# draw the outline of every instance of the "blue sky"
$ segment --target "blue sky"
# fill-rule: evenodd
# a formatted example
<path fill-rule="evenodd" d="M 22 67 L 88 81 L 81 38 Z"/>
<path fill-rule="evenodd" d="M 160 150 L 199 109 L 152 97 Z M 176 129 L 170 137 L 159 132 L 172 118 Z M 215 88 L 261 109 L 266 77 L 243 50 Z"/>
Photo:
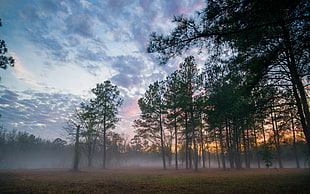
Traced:
<path fill-rule="evenodd" d="M 16 62 L 15 67 L 0 71 L 0 115 L 1 113 L 0 124 L 10 130 L 26 131 L 44 138 L 51 139 L 62 137 L 64 122 L 79 104 L 91 97 L 90 89 L 95 87 L 96 83 L 100 83 L 106 80 L 110 80 L 118 86 L 125 103 L 120 110 L 121 121 L 115 130 L 120 133 L 133 134 L 132 121 L 138 117 L 139 111 L 137 100 L 143 95 L 149 84 L 162 79 L 168 74 L 175 70 L 180 61 L 174 61 L 165 66 L 159 66 L 156 56 L 146 53 L 146 46 L 151 32 L 155 32 L 167 34 L 175 26 L 171 22 L 174 15 L 191 15 L 204 6 L 204 0 L 0 0 L 0 17 L 2 21 L 2 27 L 0 27 L 0 39 L 5 40 L 11 56 L 15 58 Z"/>

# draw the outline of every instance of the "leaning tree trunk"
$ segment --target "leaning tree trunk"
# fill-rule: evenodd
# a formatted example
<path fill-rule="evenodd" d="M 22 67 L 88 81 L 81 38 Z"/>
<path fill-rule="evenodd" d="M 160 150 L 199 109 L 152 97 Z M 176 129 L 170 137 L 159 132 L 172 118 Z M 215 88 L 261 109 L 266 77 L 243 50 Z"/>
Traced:
<path fill-rule="evenodd" d="M 296 104 L 298 109 L 298 112 L 302 126 L 304 134 L 305 134 L 307 145 L 308 143 L 308 152 L 310 156 L 310 153 L 310 120 L 310 116 L 308 119 L 307 117 L 307 113 L 305 115 L 305 112 L 307 112 L 309 113 L 309 107 L 303 106 L 301 102 L 301 100 L 298 95 L 298 92 L 295 85 L 293 85 L 293 92 L 296 100 Z M 304 109 L 307 108 L 308 108 L 308 111 Z M 304 107 L 306 108 L 303 108 Z"/>
<path fill-rule="evenodd" d="M 290 36 L 289 31 L 285 24 L 283 23 L 282 27 L 284 38 L 284 43 L 286 48 L 285 52 L 287 56 L 287 66 L 289 70 L 290 77 L 293 87 L 293 93 L 295 98 L 299 116 L 306 139 L 308 146 L 308 151 L 310 155 L 310 114 L 309 107 L 306 94 L 305 89 L 302 83 L 300 73 L 299 75 L 298 70 L 296 62 L 296 58 L 294 53 L 292 44 L 290 40 Z"/>

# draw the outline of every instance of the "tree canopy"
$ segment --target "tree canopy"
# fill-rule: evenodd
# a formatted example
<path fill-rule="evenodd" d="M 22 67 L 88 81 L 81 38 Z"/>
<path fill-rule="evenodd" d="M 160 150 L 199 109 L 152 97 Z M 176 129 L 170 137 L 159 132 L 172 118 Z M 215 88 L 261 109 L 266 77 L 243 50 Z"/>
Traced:
<path fill-rule="evenodd" d="M 12 56 L 7 56 L 7 54 L 8 50 L 6 46 L 5 41 L 0 39 L 0 68 L 5 69 L 9 66 L 14 66 L 15 61 Z M 0 28 L 2 25 L 1 19 L 0 18 Z"/>
<path fill-rule="evenodd" d="M 151 34 L 150 40 L 147 51 L 151 53 L 158 53 L 161 63 L 167 63 L 167 61 L 175 56 L 186 52 L 193 48 L 198 48 L 202 51 L 206 51 L 209 58 L 219 63 L 225 64 L 228 68 L 228 70 L 242 75 L 243 83 L 243 87 L 250 92 L 259 87 L 263 87 L 267 85 L 273 85 L 280 89 L 284 85 L 288 85 L 294 96 L 299 115 L 310 150 L 310 119 L 309 106 L 303 80 L 310 75 L 309 62 L 309 34 L 310 16 L 309 9 L 310 5 L 307 0 L 288 0 L 284 1 L 262 0 L 246 1 L 248 0 L 222 0 L 219 1 L 206 1 L 206 5 L 204 9 L 198 11 L 196 17 L 186 18 L 182 16 L 174 17 L 174 22 L 178 24 L 173 31 L 168 35 L 163 35 L 155 33 Z"/>

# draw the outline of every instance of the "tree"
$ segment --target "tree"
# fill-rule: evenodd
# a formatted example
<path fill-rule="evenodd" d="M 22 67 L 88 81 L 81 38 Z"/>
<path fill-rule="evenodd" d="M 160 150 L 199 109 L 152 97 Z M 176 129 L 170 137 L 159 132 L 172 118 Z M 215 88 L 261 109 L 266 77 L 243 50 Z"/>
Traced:
<path fill-rule="evenodd" d="M 162 154 L 163 168 L 166 169 L 165 150 L 164 139 L 164 135 L 165 135 L 163 126 L 164 122 L 164 118 L 163 117 L 166 112 L 163 99 L 164 91 L 164 82 L 160 82 L 156 81 L 155 83 L 150 85 L 144 96 L 138 100 L 138 104 L 141 111 L 140 118 L 134 121 L 134 125 L 137 130 L 136 132 L 141 136 L 147 139 L 153 140 L 155 144 L 159 138 L 160 141 L 161 152 Z"/>
<path fill-rule="evenodd" d="M 196 113 L 200 114 L 198 110 L 197 98 L 200 94 L 201 90 L 199 90 L 201 86 L 201 78 L 199 74 L 195 60 L 193 56 L 185 57 L 184 63 L 180 63 L 180 70 L 179 70 L 181 86 L 183 89 L 181 93 L 182 97 L 181 104 L 181 108 L 185 113 L 185 119 L 186 119 L 185 123 L 187 123 L 187 119 L 188 115 L 190 119 L 189 118 L 190 127 L 186 126 L 185 130 L 186 134 L 186 137 L 190 138 L 193 144 L 194 154 L 194 166 L 196 172 L 198 169 L 198 157 L 197 142 L 196 131 L 197 121 L 197 117 Z"/>
<path fill-rule="evenodd" d="M 10 56 L 6 56 L 6 55 L 8 51 L 8 49 L 6 47 L 5 41 L 0 39 L 0 68 L 5 69 L 9 66 L 14 66 L 15 62 L 14 58 Z M 1 19 L 0 18 L 0 28 L 2 25 Z M 1 113 L 0 116 L 1 118 Z M 1 80 L 1 76 L 0 78 Z"/>
<path fill-rule="evenodd" d="M 196 18 L 175 17 L 173 21 L 179 25 L 167 36 L 159 35 L 155 33 L 151 34 L 151 38 L 147 50 L 152 53 L 157 52 L 163 64 L 170 58 L 185 52 L 192 48 L 208 48 L 208 53 L 216 56 L 216 59 L 223 59 L 225 52 L 229 54 L 229 64 L 235 68 L 244 72 L 243 76 L 246 78 L 245 84 L 249 90 L 253 89 L 259 82 L 267 80 L 272 81 L 269 76 L 271 72 L 277 72 L 280 78 L 287 79 L 291 83 L 297 109 L 310 151 L 310 120 L 309 105 L 307 102 L 307 96 L 302 81 L 309 73 L 309 35 L 308 31 L 310 22 L 309 4 L 307 0 L 297 0 L 293 1 L 289 0 L 282 1 L 262 0 L 247 1 L 247 0 L 222 0 L 218 1 L 206 1 L 206 7 L 199 12 Z"/>
<path fill-rule="evenodd" d="M 106 160 L 107 130 L 110 129 L 114 128 L 116 123 L 120 120 L 117 116 L 118 112 L 118 108 L 122 105 L 123 101 L 123 99 L 119 96 L 120 94 L 118 89 L 116 85 L 114 85 L 108 80 L 103 83 L 97 84 L 96 87 L 91 90 L 92 92 L 95 96 L 95 98 L 90 100 L 90 104 L 92 105 L 93 109 L 91 112 L 95 118 L 96 122 L 95 124 L 99 126 L 99 128 L 101 128 L 103 135 L 103 162 L 102 167 L 106 169 Z"/>
<path fill-rule="evenodd" d="M 15 60 L 14 61 L 13 57 L 9 56 L 6 55 L 8 51 L 8 49 L 6 47 L 5 41 L 0 39 L 0 68 L 5 69 L 9 66 L 14 66 Z M 2 25 L 1 19 L 0 18 L 0 28 Z"/>
<path fill-rule="evenodd" d="M 97 127 L 98 123 L 97 117 L 94 111 L 95 111 L 95 107 L 91 104 L 81 103 L 81 105 L 80 109 L 77 113 L 77 116 L 83 128 L 84 129 L 80 132 L 81 136 L 85 138 L 86 149 L 88 162 L 88 167 L 92 167 L 92 161 L 99 135 L 99 133 L 96 127 Z"/>
<path fill-rule="evenodd" d="M 79 164 L 81 155 L 80 140 L 80 136 L 81 132 L 80 131 L 82 118 L 79 116 L 81 116 L 77 109 L 76 108 L 74 115 L 68 120 L 66 125 L 64 128 L 68 134 L 69 136 L 73 137 L 74 145 L 74 149 L 73 164 L 72 171 L 74 172 L 78 172 L 79 170 Z"/>
<path fill-rule="evenodd" d="M 79 167 L 80 155 L 80 145 L 79 141 L 80 129 L 80 125 L 77 125 L 76 128 L 75 142 L 74 147 L 74 154 L 73 169 L 71 169 L 75 172 L 77 172 Z"/>
<path fill-rule="evenodd" d="M 180 126 L 180 120 L 182 119 L 181 102 L 182 97 L 181 92 L 182 88 L 181 87 L 180 76 L 177 71 L 175 71 L 169 76 L 168 76 L 166 80 L 167 84 L 167 89 L 164 96 L 166 101 L 168 111 L 167 114 L 167 125 L 173 127 L 174 129 L 174 143 L 175 151 L 174 149 L 175 155 L 175 168 L 178 169 L 178 129 Z"/>

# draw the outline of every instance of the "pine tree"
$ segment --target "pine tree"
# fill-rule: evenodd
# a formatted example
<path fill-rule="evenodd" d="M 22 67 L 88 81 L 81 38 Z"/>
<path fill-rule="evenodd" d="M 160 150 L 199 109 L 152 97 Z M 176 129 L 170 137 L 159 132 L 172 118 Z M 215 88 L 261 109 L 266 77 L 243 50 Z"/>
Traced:
<path fill-rule="evenodd" d="M 138 104 L 141 111 L 140 119 L 135 120 L 134 125 L 137 131 L 136 132 L 141 136 L 154 141 L 155 144 L 160 139 L 160 147 L 162 155 L 163 169 L 166 169 L 165 151 L 164 136 L 165 134 L 163 126 L 164 124 L 164 115 L 166 114 L 164 98 L 164 82 L 160 82 L 156 81 L 155 83 L 150 85 L 144 96 L 138 100 Z"/>
<path fill-rule="evenodd" d="M 93 109 L 91 113 L 94 117 L 96 120 L 96 124 L 103 135 L 103 161 L 102 168 L 106 168 L 106 156 L 107 134 L 107 130 L 110 129 L 114 128 L 116 123 L 120 120 L 117 116 L 118 112 L 118 108 L 122 105 L 123 101 L 120 97 L 120 93 L 116 85 L 114 85 L 108 80 L 103 83 L 97 84 L 96 87 L 91 90 L 92 92 L 95 96 L 95 98 L 90 100 L 90 104 L 92 105 Z"/>

